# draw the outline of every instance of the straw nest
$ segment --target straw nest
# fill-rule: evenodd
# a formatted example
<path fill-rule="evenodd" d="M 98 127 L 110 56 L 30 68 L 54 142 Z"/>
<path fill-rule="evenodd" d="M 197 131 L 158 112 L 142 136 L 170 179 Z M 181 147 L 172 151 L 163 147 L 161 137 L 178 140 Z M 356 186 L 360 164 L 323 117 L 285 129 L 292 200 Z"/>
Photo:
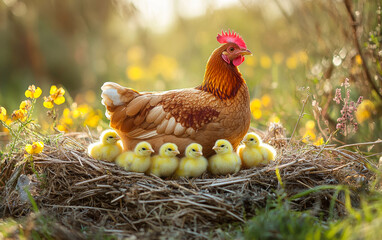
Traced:
<path fill-rule="evenodd" d="M 4 217 L 18 217 L 27 215 L 31 210 L 26 192 L 22 190 L 25 186 L 29 186 L 30 191 L 40 210 L 49 215 L 53 215 L 63 229 L 67 229 L 71 239 L 81 238 L 81 234 L 73 235 L 74 230 L 95 229 L 102 229 L 108 233 L 124 236 L 134 235 L 140 238 L 156 239 L 161 237 L 206 238 L 213 236 L 212 230 L 224 227 L 228 223 L 240 223 L 254 215 L 257 208 L 265 206 L 267 200 L 276 198 L 276 191 L 284 191 L 288 197 L 319 185 L 345 184 L 353 188 L 360 188 L 372 178 L 372 172 L 366 168 L 367 160 L 360 154 L 332 146 L 317 146 L 300 143 L 289 143 L 282 137 L 283 131 L 282 127 L 277 127 L 263 136 L 268 142 L 279 148 L 277 160 L 265 167 L 243 170 L 234 175 L 217 177 L 205 173 L 202 177 L 194 179 L 164 179 L 137 173 L 126 172 L 112 163 L 94 160 L 86 155 L 86 148 L 91 139 L 84 133 L 73 133 L 58 137 L 56 141 L 45 145 L 44 152 L 34 157 L 34 168 L 39 173 L 40 181 L 31 170 L 29 163 L 23 163 L 15 167 L 15 163 L 23 160 L 23 155 L 19 154 L 8 160 L 0 175 L 0 181 L 7 184 L 1 188 L 2 194 L 1 212 Z M 327 213 L 334 190 L 325 190 L 303 196 L 294 201 L 293 207 L 298 210 L 310 210 L 314 213 Z M 343 201 L 338 197 L 335 208 L 338 215 L 344 212 Z M 275 172 L 278 167 L 283 184 L 278 181 Z"/>

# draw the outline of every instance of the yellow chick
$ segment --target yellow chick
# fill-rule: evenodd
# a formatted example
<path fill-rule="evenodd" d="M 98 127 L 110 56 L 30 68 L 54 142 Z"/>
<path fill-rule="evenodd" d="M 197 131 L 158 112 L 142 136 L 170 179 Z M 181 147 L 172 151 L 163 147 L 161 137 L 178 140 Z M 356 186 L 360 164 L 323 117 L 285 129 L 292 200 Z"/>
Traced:
<path fill-rule="evenodd" d="M 204 173 L 207 169 L 208 163 L 207 159 L 203 156 L 202 147 L 200 144 L 196 143 L 190 143 L 192 144 L 188 145 L 185 151 L 185 157 L 183 157 L 180 161 L 179 166 L 175 174 L 178 177 L 198 177 Z"/>
<path fill-rule="evenodd" d="M 100 137 L 100 141 L 93 143 L 88 146 L 88 154 L 95 159 L 99 160 L 103 160 L 111 162 L 113 162 L 115 159 L 122 151 L 121 145 L 116 142 L 120 139 L 120 138 L 114 130 L 106 130 L 102 132 Z"/>
<path fill-rule="evenodd" d="M 216 154 L 209 158 L 209 163 L 208 167 L 210 172 L 214 174 L 226 174 L 235 173 L 239 171 L 241 166 L 241 162 L 240 158 L 233 150 L 233 148 L 230 142 L 224 139 L 220 139 L 218 140 L 217 140 L 213 148 L 213 149 L 216 153 Z"/>
<path fill-rule="evenodd" d="M 262 143 L 261 138 L 257 134 L 253 133 L 247 133 L 243 140 L 244 145 L 240 146 L 238 150 L 239 155 L 243 162 L 243 167 L 248 168 L 263 165 L 267 165 L 270 161 L 275 159 L 276 153 L 275 149 L 268 144 Z"/>
<path fill-rule="evenodd" d="M 170 176 L 174 173 L 177 168 L 179 163 L 179 159 L 175 156 L 180 153 L 176 144 L 172 143 L 165 143 L 160 147 L 159 151 L 159 155 L 156 155 L 152 157 L 151 165 L 148 171 L 148 173 L 154 174 L 155 175 L 159 177 L 166 177 Z"/>
<path fill-rule="evenodd" d="M 146 172 L 149 168 L 151 163 L 151 155 L 154 151 L 150 143 L 144 141 L 139 143 L 135 146 L 134 151 L 127 151 L 120 154 L 116 159 L 116 163 L 117 165 L 122 167 L 127 171 L 138 172 L 142 173 Z"/>

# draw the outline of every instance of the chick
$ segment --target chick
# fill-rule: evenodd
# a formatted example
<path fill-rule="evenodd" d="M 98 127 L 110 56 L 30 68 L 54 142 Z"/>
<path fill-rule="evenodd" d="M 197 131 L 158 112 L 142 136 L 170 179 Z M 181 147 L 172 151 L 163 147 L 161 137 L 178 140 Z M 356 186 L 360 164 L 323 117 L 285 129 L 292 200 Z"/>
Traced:
<path fill-rule="evenodd" d="M 235 173 L 239 171 L 241 166 L 241 162 L 240 158 L 233 150 L 233 148 L 230 142 L 224 139 L 220 139 L 215 142 L 213 149 L 214 151 L 215 149 L 216 154 L 209 158 L 209 165 L 208 167 L 210 172 L 214 174 L 226 174 Z"/>
<path fill-rule="evenodd" d="M 134 151 L 129 151 L 121 153 L 116 159 L 116 163 L 117 165 L 122 167 L 127 171 L 138 172 L 142 173 L 146 172 L 149 168 L 151 163 L 151 155 L 154 151 L 151 146 L 150 143 L 144 141 L 139 143 L 135 146 Z"/>
<path fill-rule="evenodd" d="M 180 161 L 179 166 L 175 173 L 176 177 L 198 177 L 204 173 L 207 169 L 208 163 L 207 159 L 203 156 L 202 147 L 200 144 L 196 143 L 190 143 L 192 144 L 188 145 L 185 151 L 185 157 L 183 157 Z"/>
<path fill-rule="evenodd" d="M 160 147 L 159 151 L 159 155 L 156 155 L 152 157 L 151 165 L 148 171 L 148 173 L 154 174 L 155 175 L 159 177 L 166 177 L 170 176 L 174 173 L 177 168 L 179 163 L 179 159 L 175 156 L 180 153 L 176 144 L 172 143 L 165 143 Z"/>
<path fill-rule="evenodd" d="M 100 137 L 100 141 L 93 143 L 88 146 L 88 154 L 92 157 L 98 160 L 103 160 L 111 162 L 115 160 L 115 159 L 122 151 L 121 145 L 116 142 L 120 139 L 120 138 L 114 130 L 106 130 L 102 132 Z"/>
<path fill-rule="evenodd" d="M 239 155 L 243 162 L 243 166 L 246 168 L 249 168 L 262 165 L 267 165 L 270 161 L 275 159 L 276 153 L 275 149 L 268 144 L 262 143 L 261 138 L 257 134 L 253 133 L 247 133 L 243 140 L 244 145 L 240 146 L 238 150 Z"/>

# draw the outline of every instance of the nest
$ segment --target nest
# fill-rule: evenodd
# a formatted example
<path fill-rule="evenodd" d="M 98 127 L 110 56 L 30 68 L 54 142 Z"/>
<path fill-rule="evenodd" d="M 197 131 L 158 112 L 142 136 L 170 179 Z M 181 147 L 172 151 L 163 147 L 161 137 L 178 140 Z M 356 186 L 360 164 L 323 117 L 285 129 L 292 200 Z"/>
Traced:
<path fill-rule="evenodd" d="M 39 178 L 31 171 L 27 162 L 14 167 L 15 163 L 23 160 L 23 155 L 19 154 L 7 162 L 0 177 L 0 181 L 7 182 L 6 187 L 2 187 L 2 202 L 0 209 L 4 217 L 19 217 L 27 215 L 30 211 L 28 198 L 24 190 L 24 185 L 28 187 L 40 210 L 47 214 L 55 216 L 56 221 L 71 232 L 87 229 L 102 229 L 107 233 L 123 236 L 156 239 L 161 237 L 190 238 L 203 239 L 213 237 L 213 229 L 224 228 L 227 223 L 243 223 L 256 213 L 256 209 L 265 206 L 269 199 L 275 199 L 280 191 L 290 196 L 320 185 L 346 184 L 353 188 L 362 188 L 374 176 L 366 167 L 367 160 L 360 154 L 332 146 L 317 146 L 300 143 L 288 144 L 285 139 L 276 139 L 273 132 L 268 141 L 280 144 L 277 160 L 265 167 L 242 170 L 235 175 L 215 177 L 206 172 L 202 177 L 193 179 L 163 179 L 138 173 L 126 172 L 112 163 L 92 159 L 86 155 L 86 148 L 90 141 L 84 132 L 59 137 L 56 143 L 45 145 L 44 152 L 34 157 L 34 167 L 39 174 Z M 327 213 L 334 190 L 325 190 L 306 195 L 293 201 L 293 207 L 297 210 L 309 210 L 318 214 Z M 334 209 L 339 214 L 344 213 L 344 203 L 338 198 Z M 278 181 L 275 173 L 278 168 L 283 184 Z"/>

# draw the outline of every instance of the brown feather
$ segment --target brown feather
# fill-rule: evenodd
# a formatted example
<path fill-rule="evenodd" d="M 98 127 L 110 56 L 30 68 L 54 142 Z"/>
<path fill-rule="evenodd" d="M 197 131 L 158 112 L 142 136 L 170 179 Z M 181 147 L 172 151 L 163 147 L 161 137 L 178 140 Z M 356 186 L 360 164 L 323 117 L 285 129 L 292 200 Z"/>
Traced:
<path fill-rule="evenodd" d="M 157 132 L 161 134 L 162 133 L 164 133 L 166 128 L 167 128 L 168 120 L 166 119 L 162 121 L 161 124 L 160 123 L 157 127 Z"/>
<path fill-rule="evenodd" d="M 153 123 L 163 111 L 163 107 L 159 105 L 160 106 L 157 106 L 152 109 L 151 110 L 148 114 L 146 118 L 146 121 L 150 123 Z"/>
<path fill-rule="evenodd" d="M 137 114 L 142 108 L 146 106 L 146 105 L 150 100 L 151 99 L 147 96 L 143 95 L 144 96 L 140 96 L 134 99 L 127 105 L 126 114 L 128 116 L 133 116 Z"/>

